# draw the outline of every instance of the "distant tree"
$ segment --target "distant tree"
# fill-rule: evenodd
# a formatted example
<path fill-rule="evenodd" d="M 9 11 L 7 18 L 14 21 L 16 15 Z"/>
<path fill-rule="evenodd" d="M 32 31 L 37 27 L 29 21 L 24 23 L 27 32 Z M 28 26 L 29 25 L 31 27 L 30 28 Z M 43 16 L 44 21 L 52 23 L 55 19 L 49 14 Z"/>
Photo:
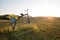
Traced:
<path fill-rule="evenodd" d="M 0 19 L 7 20 L 8 20 L 10 19 L 6 17 L 10 15 L 0 15 Z"/>

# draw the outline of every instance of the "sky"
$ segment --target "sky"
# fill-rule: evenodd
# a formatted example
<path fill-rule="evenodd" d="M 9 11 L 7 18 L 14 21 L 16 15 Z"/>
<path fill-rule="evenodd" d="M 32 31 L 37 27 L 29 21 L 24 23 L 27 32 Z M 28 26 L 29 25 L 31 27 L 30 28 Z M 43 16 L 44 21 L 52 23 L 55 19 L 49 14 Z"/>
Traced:
<path fill-rule="evenodd" d="M 29 12 L 29 15 L 34 17 L 39 16 L 49 16 L 60 17 L 60 0 L 0 0 L 0 15 L 5 14 L 13 14 L 11 13 L 18 15 L 20 15 L 20 13 L 24 13 L 25 15 L 26 11 L 25 10 L 29 9 L 28 14 Z"/>

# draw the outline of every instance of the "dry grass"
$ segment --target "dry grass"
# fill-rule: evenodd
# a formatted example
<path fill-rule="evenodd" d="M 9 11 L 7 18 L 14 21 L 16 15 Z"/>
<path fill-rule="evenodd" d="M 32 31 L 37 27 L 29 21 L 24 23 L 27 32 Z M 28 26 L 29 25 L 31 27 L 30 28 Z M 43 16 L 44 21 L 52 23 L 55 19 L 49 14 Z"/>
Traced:
<path fill-rule="evenodd" d="M 3 32 L 0 32 L 0 35 L 2 35 L 0 37 L 1 40 L 5 40 L 5 39 L 8 40 L 9 39 L 9 40 L 60 40 L 60 18 L 53 18 L 53 20 L 47 20 L 46 18 L 43 17 L 43 18 L 42 17 L 30 18 L 31 23 L 29 24 L 26 23 L 26 20 L 24 19 L 25 20 L 23 24 L 20 22 L 21 20 L 17 21 L 16 28 L 15 31 L 13 31 L 11 26 L 9 27 L 9 30 L 11 30 L 11 31 L 8 32 L 7 30 Z M 17 35 L 21 34 L 21 33 L 27 32 L 28 30 L 33 30 L 30 32 L 29 33 L 25 33 L 25 34 L 18 36 L 16 38 L 15 33 Z M 2 27 L 2 29 L 0 29 L 0 30 L 5 29 L 5 27 Z M 8 24 L 8 22 L 4 24 Z M 6 25 L 4 25 L 8 27 L 9 25 L 8 26 Z M 2 36 L 4 39 L 2 39 Z M 8 34 L 10 34 L 8 35 Z M 51 19 L 52 19 L 52 18 Z M 1 26 L 0 27 L 1 27 Z M 6 29 L 7 29 L 7 28 Z"/>

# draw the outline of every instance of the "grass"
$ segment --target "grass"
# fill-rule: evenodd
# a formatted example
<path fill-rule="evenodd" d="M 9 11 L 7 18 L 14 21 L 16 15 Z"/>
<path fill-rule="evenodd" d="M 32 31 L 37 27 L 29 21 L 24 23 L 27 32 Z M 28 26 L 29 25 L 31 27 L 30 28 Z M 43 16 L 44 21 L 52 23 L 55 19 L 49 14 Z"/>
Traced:
<path fill-rule="evenodd" d="M 0 40 L 60 40 L 60 18 L 54 18 L 54 20 L 49 20 L 43 17 L 36 17 L 34 18 L 30 18 L 31 23 L 29 24 L 27 24 L 25 18 L 24 21 L 25 19 L 23 26 L 21 23 L 21 19 L 17 21 L 16 27 L 15 31 L 12 30 L 11 27 L 12 29 L 11 25 L 9 31 L 7 30 L 3 30 L 3 32 L 0 31 Z M 2 27 L 4 28 L 1 29 L 6 28 L 4 27 L 6 26 L 7 28 L 8 24 L 7 26 L 6 24 L 8 23 L 4 24 L 6 25 Z M 33 31 L 28 31 L 31 30 Z M 0 26 L 1 28 L 1 24 Z M 11 31 L 10 32 L 10 30 L 11 30 Z"/>

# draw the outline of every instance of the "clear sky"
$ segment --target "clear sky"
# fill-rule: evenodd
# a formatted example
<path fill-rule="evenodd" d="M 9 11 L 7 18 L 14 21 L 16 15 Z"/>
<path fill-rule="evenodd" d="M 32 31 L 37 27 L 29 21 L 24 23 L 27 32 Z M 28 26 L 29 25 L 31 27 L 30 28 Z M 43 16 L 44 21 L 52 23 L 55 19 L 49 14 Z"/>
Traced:
<path fill-rule="evenodd" d="M 23 10 L 29 9 L 29 15 L 34 16 L 55 16 L 60 17 L 60 0 L 0 0 L 0 15 L 3 14 L 8 14 L 13 13 L 17 15 L 19 15 L 21 13 L 25 13 L 27 12 Z"/>

